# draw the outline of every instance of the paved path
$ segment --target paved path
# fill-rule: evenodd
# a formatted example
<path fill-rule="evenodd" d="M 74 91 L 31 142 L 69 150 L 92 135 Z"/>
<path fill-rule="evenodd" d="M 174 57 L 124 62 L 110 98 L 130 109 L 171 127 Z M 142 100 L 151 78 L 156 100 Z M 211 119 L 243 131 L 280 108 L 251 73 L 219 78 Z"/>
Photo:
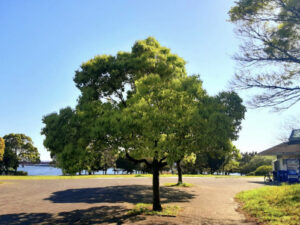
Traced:
<path fill-rule="evenodd" d="M 98 179 L 50 180 L 21 180 L 5 181 L 5 183 L 0 185 L 0 224 L 6 225 L 29 224 L 135 224 L 206 224 L 218 225 L 237 224 L 252 224 L 245 222 L 244 216 L 236 211 L 237 204 L 233 199 L 236 193 L 261 186 L 262 178 L 184 178 L 185 182 L 193 183 L 195 187 L 187 188 L 173 188 L 161 187 L 161 199 L 163 204 L 178 205 L 183 208 L 178 217 L 139 216 L 131 217 L 127 215 L 127 211 L 136 203 L 143 202 L 151 203 L 152 197 L 151 178 L 125 178 L 107 179 Z M 161 178 L 161 184 L 168 182 L 176 182 L 176 178 Z"/>

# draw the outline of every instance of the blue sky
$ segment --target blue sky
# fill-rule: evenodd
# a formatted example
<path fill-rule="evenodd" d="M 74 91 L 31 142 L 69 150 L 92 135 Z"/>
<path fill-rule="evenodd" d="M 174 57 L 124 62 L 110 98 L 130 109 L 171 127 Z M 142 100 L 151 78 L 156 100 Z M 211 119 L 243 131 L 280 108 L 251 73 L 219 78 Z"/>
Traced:
<path fill-rule="evenodd" d="M 0 136 L 10 133 L 24 133 L 31 137 L 41 153 L 41 160 L 50 160 L 48 152 L 43 147 L 43 137 L 39 134 L 43 125 L 41 121 L 43 116 L 67 106 L 75 106 L 79 93 L 73 82 L 74 71 L 78 69 L 81 63 L 88 60 L 98 54 L 115 54 L 119 51 L 129 51 L 135 41 L 153 36 L 163 45 L 171 48 L 173 52 L 184 58 L 187 62 L 187 70 L 189 74 L 199 73 L 204 83 L 204 88 L 211 94 L 216 94 L 220 91 L 227 90 L 229 81 L 233 76 L 237 66 L 231 56 L 238 51 L 239 41 L 234 33 L 234 26 L 228 22 L 228 12 L 234 1 L 217 0 L 213 1 L 184 0 L 178 1 L 173 0 L 155 1 L 127 0 L 106 1 L 96 0 L 52 0 L 46 1 L 34 0 L 14 1 L 0 0 Z M 260 151 L 279 142 L 278 137 L 284 120 L 299 111 L 299 104 L 291 109 L 280 113 L 272 113 L 267 110 L 254 110 L 248 109 L 239 140 L 235 143 L 241 151 Z M 242 97 L 247 100 L 247 93 L 242 93 Z"/>

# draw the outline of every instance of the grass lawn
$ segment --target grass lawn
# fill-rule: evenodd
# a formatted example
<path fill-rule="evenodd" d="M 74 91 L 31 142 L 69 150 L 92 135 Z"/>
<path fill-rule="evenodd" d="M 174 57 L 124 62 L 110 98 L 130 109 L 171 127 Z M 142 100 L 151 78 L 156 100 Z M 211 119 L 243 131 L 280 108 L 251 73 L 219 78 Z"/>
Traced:
<path fill-rule="evenodd" d="M 162 205 L 163 210 L 161 211 L 152 211 L 152 204 L 149 204 L 139 203 L 135 205 L 136 206 L 127 213 L 130 215 L 141 215 L 139 214 L 148 215 L 152 215 L 169 216 L 173 217 L 177 216 L 178 212 L 180 211 L 180 207 L 178 206 L 166 206 Z"/>
<path fill-rule="evenodd" d="M 237 194 L 236 198 L 242 202 L 242 209 L 252 216 L 256 218 L 260 222 L 265 224 L 276 225 L 300 225 L 300 184 L 296 184 L 294 185 L 270 186 L 243 192 Z"/>
<path fill-rule="evenodd" d="M 66 176 L 50 176 L 52 175 L 45 176 L 8 176 L 4 175 L 0 176 L 0 180 L 42 180 L 63 179 L 81 179 L 102 178 L 131 178 L 148 177 L 152 177 L 152 174 L 125 174 L 121 175 L 86 175 Z M 196 175 L 192 174 L 185 174 L 187 175 L 183 175 L 183 177 L 202 177 L 223 178 L 247 178 L 256 177 L 257 179 L 257 176 L 236 176 L 216 175 L 204 175 L 200 174 Z M 164 177 L 177 177 L 177 175 L 175 174 L 162 174 L 159 176 Z"/>

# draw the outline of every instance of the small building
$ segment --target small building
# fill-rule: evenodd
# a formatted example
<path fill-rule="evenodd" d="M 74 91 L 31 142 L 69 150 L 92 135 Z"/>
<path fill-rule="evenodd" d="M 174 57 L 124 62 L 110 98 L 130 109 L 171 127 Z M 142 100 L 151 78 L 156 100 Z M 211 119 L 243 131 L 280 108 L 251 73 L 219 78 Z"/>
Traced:
<path fill-rule="evenodd" d="M 277 156 L 277 160 L 273 161 L 273 173 L 275 181 L 283 182 L 287 182 L 291 183 L 300 182 L 300 128 L 292 131 L 288 141 L 275 146 L 268 149 L 259 153 L 261 155 L 272 155 Z"/>

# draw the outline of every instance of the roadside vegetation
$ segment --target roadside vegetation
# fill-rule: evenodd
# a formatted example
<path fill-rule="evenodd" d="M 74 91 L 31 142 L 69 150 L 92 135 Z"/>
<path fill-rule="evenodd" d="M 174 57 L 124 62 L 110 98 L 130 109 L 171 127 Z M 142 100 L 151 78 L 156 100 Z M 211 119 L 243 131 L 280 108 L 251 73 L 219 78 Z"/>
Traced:
<path fill-rule="evenodd" d="M 300 184 L 293 185 L 271 186 L 242 192 L 237 195 L 236 199 L 242 203 L 242 209 L 251 216 L 255 218 L 258 222 L 271 225 L 277 225 L 281 224 L 288 225 L 295 225 L 299 224 L 300 218 Z"/>

